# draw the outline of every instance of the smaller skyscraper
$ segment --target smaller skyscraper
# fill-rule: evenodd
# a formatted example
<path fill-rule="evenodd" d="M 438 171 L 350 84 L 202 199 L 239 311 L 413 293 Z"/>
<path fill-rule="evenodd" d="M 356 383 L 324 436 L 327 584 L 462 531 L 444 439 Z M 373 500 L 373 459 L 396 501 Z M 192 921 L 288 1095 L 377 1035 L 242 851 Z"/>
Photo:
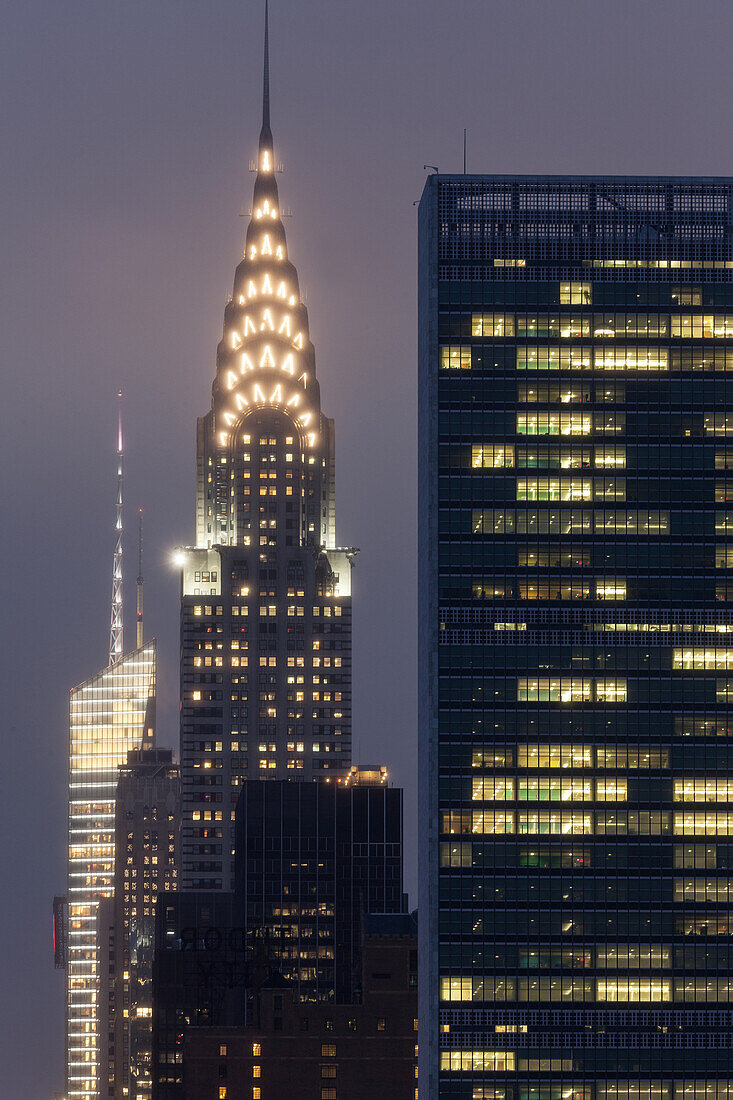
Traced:
<path fill-rule="evenodd" d="M 402 857 L 402 789 L 387 786 L 383 768 L 369 768 L 362 772 L 353 768 L 350 782 L 249 781 L 242 789 L 237 809 L 235 912 L 250 934 L 261 934 L 270 962 L 293 987 L 301 1002 L 350 1002 L 359 994 L 361 923 L 364 912 L 401 913 L 404 909 Z"/>
<path fill-rule="evenodd" d="M 132 751 L 119 774 L 116 803 L 116 860 L 114 898 L 100 906 L 98 928 L 100 944 L 100 1096 L 105 1100 L 121 1097 L 146 1100 L 152 1095 L 152 971 L 155 936 L 155 908 L 158 894 L 177 890 L 180 855 L 180 768 L 173 763 L 171 750 Z"/>
<path fill-rule="evenodd" d="M 126 761 L 128 751 L 153 742 L 156 654 L 154 640 L 117 661 L 71 692 L 70 721 L 69 834 L 67 1004 L 68 1099 L 86 1098 L 98 1088 L 98 999 L 99 967 L 97 953 L 96 909 L 100 899 L 113 896 L 115 865 L 115 797 L 118 767 Z"/>
<path fill-rule="evenodd" d="M 185 1029 L 190 1026 L 239 1026 L 244 1024 L 246 988 L 250 982 L 249 969 L 252 955 L 244 928 L 235 924 L 232 893 L 221 891 L 182 891 L 159 897 L 156 916 L 156 940 L 153 974 L 153 1100 L 181 1100 L 183 1093 L 183 1049 Z"/>
<path fill-rule="evenodd" d="M 388 787 L 384 768 L 352 769 L 349 781 L 318 780 L 311 783 L 283 780 L 250 780 L 244 785 L 237 810 L 235 891 L 186 891 L 161 897 L 158 908 L 153 992 L 155 1100 L 183 1100 L 184 1044 L 188 1027 L 245 1027 L 257 1023 L 259 989 L 281 987 L 297 1005 L 359 1004 L 363 996 L 361 947 L 364 914 L 372 911 L 398 918 L 406 912 L 402 863 L 402 790 Z"/>
<path fill-rule="evenodd" d="M 361 956 L 361 996 L 359 1002 L 333 1005 L 300 1003 L 293 989 L 276 985 L 264 986 L 254 994 L 255 1009 L 247 1026 L 234 1028 L 193 1027 L 186 1031 L 184 1053 L 186 1070 L 183 1097 L 188 1100 L 219 1096 L 228 1100 L 254 1100 L 286 1096 L 291 1100 L 417 1100 L 417 929 L 414 914 L 370 914 L 364 917 Z"/>

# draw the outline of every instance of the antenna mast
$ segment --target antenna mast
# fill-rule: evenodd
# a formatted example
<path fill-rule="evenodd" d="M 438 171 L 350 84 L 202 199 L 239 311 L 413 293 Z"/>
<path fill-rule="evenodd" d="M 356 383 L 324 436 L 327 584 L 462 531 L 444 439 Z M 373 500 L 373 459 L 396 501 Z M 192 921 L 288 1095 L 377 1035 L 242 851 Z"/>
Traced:
<path fill-rule="evenodd" d="M 143 571 L 142 567 L 143 559 L 143 509 L 139 508 L 138 512 L 139 520 L 138 561 L 137 592 L 136 641 L 136 645 L 138 649 L 143 645 Z"/>
<path fill-rule="evenodd" d="M 123 505 L 124 459 L 122 425 L 122 390 L 117 390 L 118 404 L 117 471 L 117 491 L 115 528 L 116 532 L 116 542 L 113 561 L 113 578 L 110 635 L 110 647 L 109 664 L 113 664 L 123 656 Z"/>
<path fill-rule="evenodd" d="M 269 7 L 268 0 L 266 0 L 265 5 L 264 59 L 263 66 L 263 114 L 262 123 L 263 129 L 270 126 L 270 98 L 269 75 Z"/>

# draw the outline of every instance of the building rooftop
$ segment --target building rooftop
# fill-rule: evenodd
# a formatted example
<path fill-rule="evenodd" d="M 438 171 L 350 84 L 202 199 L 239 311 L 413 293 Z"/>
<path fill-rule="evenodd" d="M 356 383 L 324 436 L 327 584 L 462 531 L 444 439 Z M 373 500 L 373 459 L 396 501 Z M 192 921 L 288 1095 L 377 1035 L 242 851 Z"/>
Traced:
<path fill-rule="evenodd" d="M 386 765 L 360 765 L 354 764 L 344 776 L 340 777 L 339 781 L 348 786 L 362 785 L 383 786 L 388 786 L 388 773 Z"/>
<path fill-rule="evenodd" d="M 364 936 L 413 936 L 417 935 L 418 926 L 417 909 L 411 913 L 374 913 L 364 914 Z"/>

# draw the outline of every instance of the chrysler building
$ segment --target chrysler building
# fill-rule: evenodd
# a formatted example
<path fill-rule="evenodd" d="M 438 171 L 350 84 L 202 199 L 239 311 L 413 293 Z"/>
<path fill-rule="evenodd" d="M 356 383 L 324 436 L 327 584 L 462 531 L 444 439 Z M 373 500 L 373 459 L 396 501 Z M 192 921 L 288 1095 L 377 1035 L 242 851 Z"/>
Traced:
<path fill-rule="evenodd" d="M 336 546 L 334 490 L 334 424 L 322 411 L 306 308 L 301 298 L 296 269 L 290 260 L 276 182 L 276 162 L 270 120 L 268 36 L 266 25 L 262 117 L 251 215 L 217 352 L 210 410 L 197 423 L 196 545 L 178 552 L 182 576 L 181 635 L 181 755 L 183 786 L 183 889 L 230 889 L 233 875 L 232 844 L 235 808 L 241 785 L 249 778 L 309 780 L 343 774 L 350 764 L 351 688 L 351 570 L 355 549 Z"/>

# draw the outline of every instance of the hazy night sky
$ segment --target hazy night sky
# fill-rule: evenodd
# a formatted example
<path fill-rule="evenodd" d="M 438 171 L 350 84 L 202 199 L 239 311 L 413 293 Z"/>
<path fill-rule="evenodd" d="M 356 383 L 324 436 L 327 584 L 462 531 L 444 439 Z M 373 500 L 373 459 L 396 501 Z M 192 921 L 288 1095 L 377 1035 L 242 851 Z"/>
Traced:
<path fill-rule="evenodd" d="M 160 642 L 159 739 L 177 747 L 178 580 L 168 563 L 170 547 L 193 540 L 196 416 L 207 411 L 224 306 L 241 253 L 260 111 L 262 12 L 260 2 L 165 0 L 14 0 L 5 6 L 0 54 L 1 236 L 0 346 L 2 359 L 3 677 L 2 1005 L 0 1094 L 9 1100 L 46 1100 L 63 1085 L 63 974 L 54 972 L 50 938 L 51 898 L 65 889 L 67 692 L 106 664 L 113 541 L 115 390 L 127 391 L 127 640 L 134 641 L 135 509 L 146 509 L 146 622 Z M 287 169 L 279 179 L 291 255 L 307 298 L 324 410 L 337 421 L 337 537 L 361 548 L 354 576 L 354 759 L 389 763 L 395 781 L 409 788 L 407 879 L 414 900 L 416 469 L 416 209 L 427 161 L 446 171 L 460 170 L 463 126 L 469 127 L 469 171 L 733 175 L 732 69 L 733 5 L 723 0 L 545 0 L 272 0 L 272 116 L 277 155 Z"/>

